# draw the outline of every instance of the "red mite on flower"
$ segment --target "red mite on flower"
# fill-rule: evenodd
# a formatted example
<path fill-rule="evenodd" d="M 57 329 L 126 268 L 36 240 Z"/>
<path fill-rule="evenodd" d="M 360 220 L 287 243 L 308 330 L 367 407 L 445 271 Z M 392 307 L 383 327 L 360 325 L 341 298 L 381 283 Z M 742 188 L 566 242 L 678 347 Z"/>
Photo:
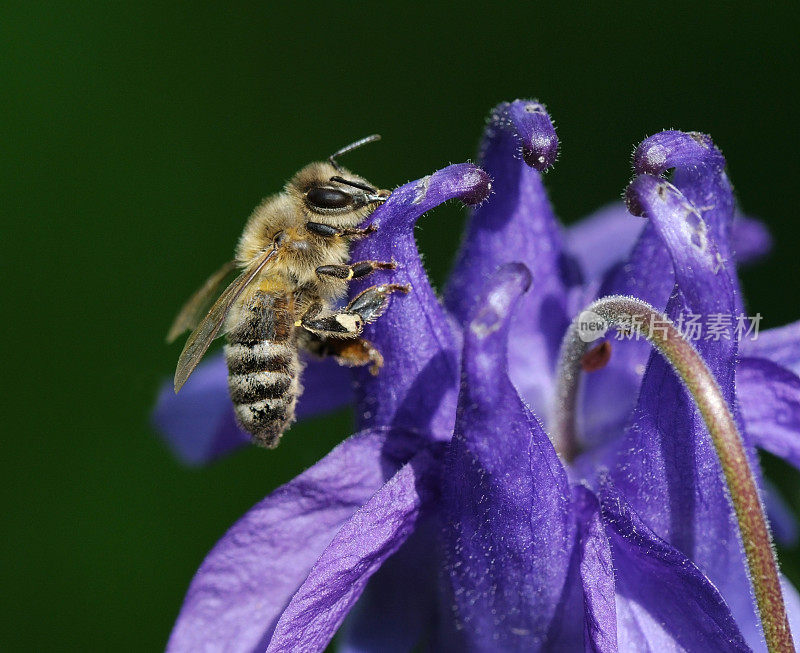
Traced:
<path fill-rule="evenodd" d="M 761 333 L 756 340 L 719 337 L 689 341 L 684 334 L 635 340 L 613 319 L 619 306 L 644 306 L 668 326 L 688 315 L 741 316 L 743 303 L 734 267 L 768 250 L 769 240 L 760 224 L 736 213 L 724 158 L 707 135 L 664 131 L 638 145 L 626 199 L 566 231 L 556 222 L 539 174 L 554 163 L 559 144 L 550 117 L 539 102 L 517 100 L 494 109 L 482 144 L 480 165 L 455 164 L 397 189 L 361 226 L 379 229 L 354 247 L 353 260 L 396 261 L 396 270 L 379 270 L 350 290 L 354 296 L 369 284 L 410 284 L 414 291 L 395 298 L 379 323 L 364 330 L 386 361 L 379 375 L 311 360 L 306 369 L 298 417 L 320 413 L 352 401 L 348 376 L 353 374 L 358 431 L 306 472 L 268 496 L 237 522 L 207 556 L 191 584 L 169 643 L 169 650 L 322 651 L 337 632 L 344 651 L 407 651 L 422 643 L 436 650 L 478 651 L 549 650 L 765 650 L 792 650 L 787 620 L 797 633 L 800 602 L 789 582 L 769 584 L 747 576 L 754 559 L 772 561 L 772 550 L 732 507 L 752 498 L 754 517 L 761 517 L 759 497 L 740 488 L 761 486 L 756 447 L 800 463 L 800 323 Z M 221 358 L 200 366 L 178 397 L 165 387 L 154 418 L 182 459 L 200 464 L 248 441 L 235 424 Z M 451 198 L 475 205 L 443 302 L 432 291 L 414 242 L 413 225 L 426 211 Z M 589 305 L 610 320 L 609 331 L 582 374 L 572 321 Z M 724 422 L 743 455 L 731 463 L 717 431 Z M 674 358 L 675 347 L 695 362 Z"/>

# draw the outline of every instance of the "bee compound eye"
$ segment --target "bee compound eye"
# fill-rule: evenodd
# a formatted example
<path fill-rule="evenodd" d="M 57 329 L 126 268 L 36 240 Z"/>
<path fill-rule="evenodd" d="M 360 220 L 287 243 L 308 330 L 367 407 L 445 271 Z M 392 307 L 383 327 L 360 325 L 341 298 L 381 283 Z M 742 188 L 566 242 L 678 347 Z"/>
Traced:
<path fill-rule="evenodd" d="M 349 193 L 337 189 L 321 187 L 314 187 L 306 193 L 306 200 L 310 207 L 324 210 L 341 209 L 352 205 L 353 199 Z"/>

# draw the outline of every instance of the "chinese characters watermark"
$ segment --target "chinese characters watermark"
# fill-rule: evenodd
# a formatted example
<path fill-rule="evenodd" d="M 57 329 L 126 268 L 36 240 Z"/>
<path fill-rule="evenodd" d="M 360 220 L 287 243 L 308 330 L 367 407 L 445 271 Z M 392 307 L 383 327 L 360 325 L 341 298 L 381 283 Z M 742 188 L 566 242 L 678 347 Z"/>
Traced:
<path fill-rule="evenodd" d="M 615 340 L 651 339 L 655 334 L 666 338 L 668 325 L 672 324 L 686 340 L 694 341 L 709 340 L 713 341 L 726 340 L 740 341 L 746 339 L 757 340 L 762 316 L 758 313 L 752 316 L 717 313 L 705 315 L 690 313 L 680 313 L 674 321 L 660 318 L 653 315 L 648 320 L 637 315 L 623 316 L 616 328 Z M 584 311 L 579 316 L 577 323 L 578 335 L 583 342 L 590 343 L 605 336 L 611 326 L 604 318 L 591 311 Z"/>

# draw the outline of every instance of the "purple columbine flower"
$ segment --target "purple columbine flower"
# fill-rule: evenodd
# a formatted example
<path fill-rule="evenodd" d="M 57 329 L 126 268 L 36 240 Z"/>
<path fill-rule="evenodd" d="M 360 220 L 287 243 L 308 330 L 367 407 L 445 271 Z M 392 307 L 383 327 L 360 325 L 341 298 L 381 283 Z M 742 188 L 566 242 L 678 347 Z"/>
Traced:
<path fill-rule="evenodd" d="M 587 305 L 606 306 L 627 301 L 663 312 L 676 323 L 685 314 L 738 316 L 744 310 L 734 266 L 766 252 L 770 241 L 759 222 L 737 215 L 723 157 L 706 135 L 669 131 L 648 138 L 636 150 L 626 205 L 614 204 L 567 231 L 558 224 L 547 199 L 539 173 L 553 164 L 559 146 L 550 118 L 539 102 L 517 100 L 494 109 L 482 144 L 481 165 L 457 164 L 399 188 L 368 220 L 379 232 L 355 245 L 354 259 L 397 260 L 397 270 L 376 272 L 366 283 L 411 283 L 414 292 L 394 300 L 388 312 L 366 333 L 386 357 L 379 376 L 311 361 L 304 374 L 300 418 L 351 402 L 349 375 L 353 373 L 359 430 L 303 474 L 271 494 L 239 520 L 210 552 L 192 582 L 169 643 L 169 650 L 321 651 L 338 630 L 343 651 L 408 651 L 423 641 L 434 650 L 475 651 L 555 650 L 764 650 L 765 644 L 726 479 L 731 466 L 714 451 L 699 390 L 680 380 L 681 362 L 671 365 L 645 341 L 623 340 L 597 349 L 578 395 L 576 369 L 568 367 L 570 324 Z M 692 343 L 742 446 L 738 469 L 761 484 L 755 449 L 763 448 L 800 467 L 800 335 L 799 323 L 763 333 L 754 341 L 721 337 Z M 165 385 L 155 419 L 183 460 L 200 464 L 248 441 L 235 425 L 221 358 L 202 365 L 178 397 Z M 476 204 L 443 303 L 437 298 L 425 273 L 412 235 L 417 218 L 446 200 Z M 800 606 L 795 590 L 783 580 L 783 602 L 796 633 Z M 791 642 L 778 621 L 764 621 L 768 632 Z M 783 516 L 780 531 L 791 534 L 794 525 Z M 780 586 L 769 599 L 780 604 Z"/>

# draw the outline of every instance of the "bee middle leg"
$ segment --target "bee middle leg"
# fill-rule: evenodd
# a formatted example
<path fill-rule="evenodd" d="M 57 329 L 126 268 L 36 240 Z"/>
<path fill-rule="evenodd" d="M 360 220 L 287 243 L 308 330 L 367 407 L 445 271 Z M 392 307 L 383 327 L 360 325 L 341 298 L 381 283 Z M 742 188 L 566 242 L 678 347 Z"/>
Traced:
<path fill-rule="evenodd" d="M 315 271 L 320 278 L 331 277 L 339 279 L 350 280 L 360 278 L 366 276 L 379 269 L 396 269 L 396 264 L 392 262 L 366 261 L 362 261 L 349 265 L 344 264 L 334 265 L 326 265 L 317 267 Z"/>

